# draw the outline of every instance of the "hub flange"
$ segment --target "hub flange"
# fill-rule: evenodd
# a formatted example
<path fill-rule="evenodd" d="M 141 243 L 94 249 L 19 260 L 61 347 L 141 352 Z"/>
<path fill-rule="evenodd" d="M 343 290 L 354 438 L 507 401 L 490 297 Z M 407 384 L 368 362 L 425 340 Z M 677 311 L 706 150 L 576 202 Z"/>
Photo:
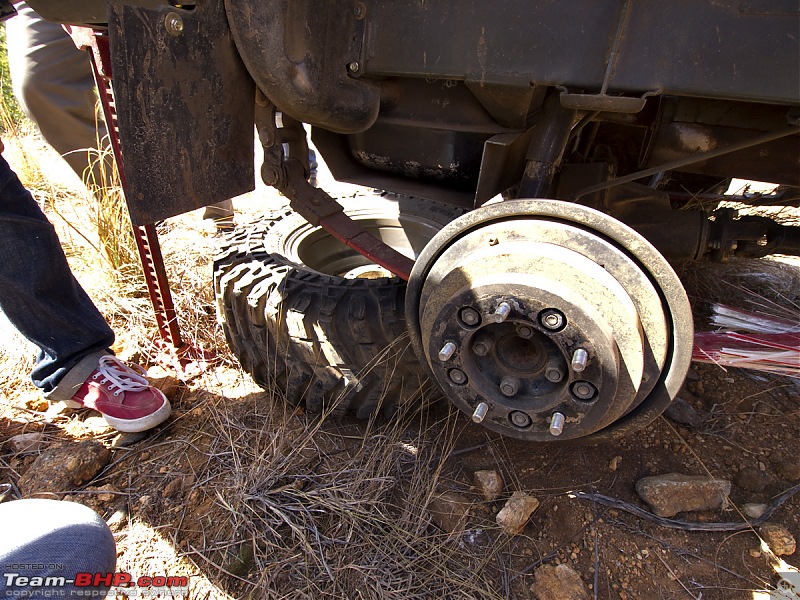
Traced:
<path fill-rule="evenodd" d="M 412 340 L 417 352 L 448 397 L 467 414 L 481 413 L 480 424 L 506 435 L 536 441 L 602 439 L 644 425 L 663 410 L 677 391 L 689 364 L 692 335 L 690 309 L 683 289 L 665 260 L 638 234 L 606 215 L 581 206 L 556 201 L 528 200 L 504 202 L 478 209 L 451 223 L 426 247 L 413 269 L 407 295 L 407 312 Z"/>

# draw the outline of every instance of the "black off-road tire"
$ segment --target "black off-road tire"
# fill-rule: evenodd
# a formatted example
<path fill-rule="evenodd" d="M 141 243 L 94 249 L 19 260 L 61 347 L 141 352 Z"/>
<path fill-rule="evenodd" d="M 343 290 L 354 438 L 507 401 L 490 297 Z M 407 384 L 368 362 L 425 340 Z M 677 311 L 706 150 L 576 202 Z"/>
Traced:
<path fill-rule="evenodd" d="M 288 207 L 267 214 L 261 221 L 235 231 L 225 242 L 214 263 L 214 282 L 219 318 L 229 345 L 247 372 L 266 390 L 279 390 L 294 406 L 303 403 L 310 412 L 320 412 L 330 406 L 335 414 L 353 413 L 364 419 L 379 410 L 388 416 L 427 379 L 408 342 L 404 310 L 405 282 L 396 277 L 348 278 L 335 274 L 369 262 L 318 227 L 313 227 Z M 431 237 L 447 223 L 464 213 L 462 209 L 430 201 L 406 197 L 386 197 L 374 195 L 340 200 L 349 216 L 389 233 L 389 243 L 397 248 L 397 233 L 402 238 L 410 226 L 414 229 L 413 251 L 418 253 Z"/>

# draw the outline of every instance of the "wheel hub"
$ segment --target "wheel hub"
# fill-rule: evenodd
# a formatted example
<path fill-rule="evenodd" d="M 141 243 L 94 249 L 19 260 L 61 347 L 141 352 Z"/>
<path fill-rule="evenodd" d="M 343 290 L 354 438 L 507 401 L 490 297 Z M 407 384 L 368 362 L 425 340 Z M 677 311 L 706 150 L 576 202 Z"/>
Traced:
<path fill-rule="evenodd" d="M 660 397 L 667 373 L 688 368 L 688 359 L 674 360 L 673 312 L 681 314 L 682 326 L 692 330 L 687 300 L 668 265 L 642 238 L 611 218 L 584 207 L 553 201 L 514 201 L 479 209 L 450 224 L 426 248 L 415 266 L 409 286 L 407 308 L 414 346 L 447 396 L 463 411 L 487 428 L 518 438 L 546 441 L 583 438 L 620 425 L 630 415 L 653 411 L 643 407 L 650 396 Z M 664 287 L 637 256 L 631 256 L 630 245 L 645 248 L 648 259 L 656 262 L 679 310 L 673 310 L 663 301 Z M 622 240 L 596 229 L 599 224 Z"/>

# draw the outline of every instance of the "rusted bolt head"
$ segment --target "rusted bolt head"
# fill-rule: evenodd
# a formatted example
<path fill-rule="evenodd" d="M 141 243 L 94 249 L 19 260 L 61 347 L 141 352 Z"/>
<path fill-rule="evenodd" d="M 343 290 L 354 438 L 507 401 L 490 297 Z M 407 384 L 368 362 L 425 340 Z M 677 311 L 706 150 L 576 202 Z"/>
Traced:
<path fill-rule="evenodd" d="M 180 15 L 174 12 L 171 12 L 166 15 L 164 23 L 166 31 L 171 35 L 176 36 L 181 35 L 184 29 L 184 24 Z"/>
<path fill-rule="evenodd" d="M 575 396 L 577 398 L 581 400 L 591 400 L 597 392 L 596 388 L 590 383 L 586 381 L 578 381 L 573 384 L 572 388 L 572 392 Z"/>
<path fill-rule="evenodd" d="M 480 314 L 474 309 L 470 307 L 462 308 L 459 314 L 460 320 L 465 324 L 469 326 L 474 326 L 479 324 L 481 319 Z"/>
<path fill-rule="evenodd" d="M 500 389 L 503 394 L 508 397 L 512 397 L 518 393 L 521 383 L 519 379 L 515 377 L 511 376 L 506 376 L 502 378 L 500 385 Z"/>
<path fill-rule="evenodd" d="M 531 338 L 534 332 L 533 328 L 527 325 L 519 325 L 516 329 L 517 335 L 523 338 Z"/>
<path fill-rule="evenodd" d="M 548 368 L 545 372 L 545 378 L 549 381 L 555 383 L 560 382 L 563 378 L 563 373 L 559 369 L 555 368 Z"/>
<path fill-rule="evenodd" d="M 540 322 L 542 326 L 549 330 L 554 331 L 560 330 L 565 325 L 566 321 L 564 315 L 560 311 L 553 309 L 548 309 L 541 312 L 540 315 Z"/>
<path fill-rule="evenodd" d="M 467 377 L 465 373 L 459 369 L 452 369 L 448 371 L 448 376 L 451 381 L 457 385 L 461 385 L 467 382 Z"/>
<path fill-rule="evenodd" d="M 525 428 L 529 427 L 532 421 L 529 415 L 521 411 L 513 411 L 510 415 L 510 419 L 513 425 L 519 428 Z"/>
<path fill-rule="evenodd" d="M 362 2 L 357 2 L 353 8 L 353 14 L 357 20 L 362 20 L 366 15 L 366 5 Z"/>

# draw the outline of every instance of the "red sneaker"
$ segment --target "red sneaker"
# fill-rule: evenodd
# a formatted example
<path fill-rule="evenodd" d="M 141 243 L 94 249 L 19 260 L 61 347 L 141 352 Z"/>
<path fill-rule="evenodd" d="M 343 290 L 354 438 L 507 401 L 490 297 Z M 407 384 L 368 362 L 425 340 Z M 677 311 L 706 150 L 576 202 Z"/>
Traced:
<path fill-rule="evenodd" d="M 162 392 L 148 383 L 144 376 L 145 371 L 139 366 L 130 366 L 115 357 L 108 355 L 100 358 L 97 369 L 91 374 L 67 404 L 73 407 L 83 406 L 100 412 L 108 424 L 119 431 L 132 433 L 148 430 L 165 421 L 171 412 L 171 405 Z"/>

